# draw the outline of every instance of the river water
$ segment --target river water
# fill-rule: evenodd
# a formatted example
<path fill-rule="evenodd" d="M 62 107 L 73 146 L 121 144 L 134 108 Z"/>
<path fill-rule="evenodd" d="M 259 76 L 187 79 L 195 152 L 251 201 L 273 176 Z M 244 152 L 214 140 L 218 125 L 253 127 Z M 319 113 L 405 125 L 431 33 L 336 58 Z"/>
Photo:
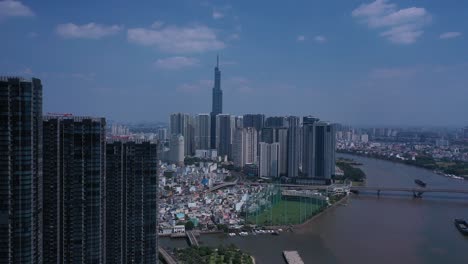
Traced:
<path fill-rule="evenodd" d="M 283 232 L 280 236 L 264 235 L 231 238 L 224 235 L 205 235 L 200 238 L 202 245 L 214 246 L 234 244 L 253 255 L 259 264 L 285 263 L 282 257 L 282 250 L 297 250 L 305 263 L 449 263 L 468 263 L 468 237 L 463 237 L 453 225 L 454 218 L 468 218 L 468 195 L 432 194 L 423 194 L 423 199 L 414 199 L 410 193 L 383 194 L 379 197 L 373 193 L 351 195 L 346 203 L 331 209 L 302 228 L 289 233 Z M 430 187 L 468 189 L 468 181 L 450 179 L 419 168 L 386 161 L 342 154 L 338 156 L 351 158 L 363 164 L 361 168 L 367 174 L 367 186 L 404 187 L 414 187 L 414 179 L 421 179 Z M 172 240 L 164 238 L 159 243 L 164 246 L 179 247 L 186 247 L 186 240 Z"/>

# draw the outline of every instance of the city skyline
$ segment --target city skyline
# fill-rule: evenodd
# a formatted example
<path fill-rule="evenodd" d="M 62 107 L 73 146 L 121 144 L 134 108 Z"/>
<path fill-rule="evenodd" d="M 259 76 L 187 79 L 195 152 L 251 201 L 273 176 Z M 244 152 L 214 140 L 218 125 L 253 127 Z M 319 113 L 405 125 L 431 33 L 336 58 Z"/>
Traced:
<path fill-rule="evenodd" d="M 284 113 L 299 116 L 313 114 L 335 122 L 359 125 L 434 125 L 434 118 L 440 125 L 465 126 L 467 111 L 460 107 L 468 94 L 463 85 L 468 81 L 463 73 L 468 68 L 464 27 L 459 26 L 465 21 L 462 10 L 465 4 L 454 1 L 414 3 L 399 1 L 373 1 L 359 0 L 342 3 L 302 3 L 286 7 L 270 2 L 266 13 L 263 4 L 244 1 L 202 4 L 184 1 L 165 6 L 147 2 L 124 8 L 120 2 L 113 3 L 113 15 L 102 16 L 110 4 L 103 2 L 92 7 L 89 2 L 76 3 L 74 9 L 87 11 L 78 16 L 70 12 L 65 3 L 54 4 L 55 11 L 49 10 L 50 2 L 14 1 L 1 1 L 0 32 L 9 36 L 9 43 L 0 43 L 0 48 L 8 51 L 0 61 L 0 71 L 5 74 L 40 78 L 49 89 L 45 91 L 44 112 L 71 112 L 77 115 L 104 116 L 111 120 L 126 121 L 166 121 L 171 112 L 205 113 L 210 111 L 210 99 L 213 82 L 211 72 L 216 54 L 220 53 L 220 66 L 223 70 L 224 113 L 238 114 L 259 113 L 272 116 Z M 168 45 L 168 40 L 192 31 L 195 38 L 185 37 L 175 45 Z M 59 99 L 71 95 L 75 99 L 68 102 Z M 158 105 L 158 110 L 150 113 L 146 109 L 153 109 L 155 101 Z M 127 16 L 129 12 L 138 12 L 139 16 Z"/>

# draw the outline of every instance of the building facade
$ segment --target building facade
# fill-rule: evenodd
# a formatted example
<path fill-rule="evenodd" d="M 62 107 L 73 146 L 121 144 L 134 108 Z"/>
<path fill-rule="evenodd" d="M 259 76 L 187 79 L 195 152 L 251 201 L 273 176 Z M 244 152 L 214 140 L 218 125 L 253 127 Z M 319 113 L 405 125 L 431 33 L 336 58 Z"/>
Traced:
<path fill-rule="evenodd" d="M 211 137 L 211 118 L 209 114 L 200 114 L 196 116 L 195 135 L 195 140 L 196 150 L 207 150 L 211 149 L 210 141 Z"/>
<path fill-rule="evenodd" d="M 189 156 L 194 155 L 195 151 L 195 133 L 194 122 L 193 118 L 189 114 L 183 113 L 173 113 L 170 117 L 170 130 L 171 136 L 181 134 L 184 138 L 184 154 Z"/>
<path fill-rule="evenodd" d="M 318 121 L 318 119 L 309 119 L 308 121 L 304 120 L 303 127 L 303 135 L 304 139 L 303 146 L 303 163 L 302 161 L 303 176 L 307 178 L 312 178 L 326 180 L 330 180 L 335 173 L 335 164 L 336 160 L 335 155 L 336 137 L 334 125 L 326 122 Z"/>
<path fill-rule="evenodd" d="M 279 143 L 273 143 L 271 144 L 263 142 L 260 142 L 260 153 L 259 172 L 259 176 L 262 177 L 276 178 L 280 176 L 280 147 Z"/>
<path fill-rule="evenodd" d="M 42 85 L 39 79 L 26 79 L 18 77 L 0 77 L 0 199 L 1 203 L 0 210 L 0 263 L 42 263 L 42 209 L 43 203 L 41 195 L 42 189 L 42 132 Z"/>
<path fill-rule="evenodd" d="M 44 143 L 47 147 L 44 151 L 44 194 L 44 214 L 44 263 L 105 263 L 105 133 L 106 123 L 104 118 L 76 117 L 44 116 L 43 133 Z"/>
<path fill-rule="evenodd" d="M 182 134 L 173 134 L 170 141 L 169 160 L 172 162 L 179 165 L 183 165 L 184 161 L 185 154 L 184 153 L 185 148 L 184 147 L 185 145 L 184 138 Z"/>
<path fill-rule="evenodd" d="M 157 219 L 158 210 L 157 205 L 157 191 L 158 187 L 157 170 L 158 164 L 157 145 L 149 142 L 125 142 L 118 141 L 107 143 L 106 150 L 106 223 L 106 262 L 119 264 L 130 263 L 158 263 Z"/>
<path fill-rule="evenodd" d="M 262 114 L 247 114 L 243 115 L 243 126 L 244 128 L 248 128 L 251 127 L 256 129 L 257 132 L 262 131 L 262 129 L 264 126 L 264 122 L 265 116 Z"/>
<path fill-rule="evenodd" d="M 300 141 L 299 136 L 300 138 L 300 122 L 299 117 L 293 116 L 289 116 L 285 119 L 288 123 L 288 171 L 287 176 L 293 178 L 299 176 L 299 170 L 300 146 L 299 148 Z"/>
<path fill-rule="evenodd" d="M 235 120 L 231 115 L 227 114 L 220 114 L 216 116 L 216 123 L 217 127 L 216 132 L 216 139 L 217 141 L 216 148 L 218 152 L 218 156 L 228 156 L 228 160 L 232 158 L 231 154 L 231 150 L 233 135 L 233 131 Z"/>
<path fill-rule="evenodd" d="M 234 137 L 232 147 L 233 153 L 232 153 L 234 165 L 238 167 L 244 167 L 245 164 L 257 164 L 257 149 L 258 143 L 257 136 L 257 132 L 254 128 L 250 127 L 248 128 L 240 129 L 236 129 L 234 133 Z"/>

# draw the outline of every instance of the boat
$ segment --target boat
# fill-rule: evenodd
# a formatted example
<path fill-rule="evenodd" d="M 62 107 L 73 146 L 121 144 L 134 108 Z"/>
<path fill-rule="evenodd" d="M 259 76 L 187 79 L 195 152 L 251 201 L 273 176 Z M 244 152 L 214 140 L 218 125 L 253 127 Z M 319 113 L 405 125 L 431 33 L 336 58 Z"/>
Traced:
<path fill-rule="evenodd" d="M 279 236 L 280 235 L 279 231 L 275 231 L 271 234 L 274 235 Z"/>
<path fill-rule="evenodd" d="M 455 219 L 454 222 L 456 227 L 463 235 L 468 236 L 468 224 L 465 220 L 461 219 Z"/>
<path fill-rule="evenodd" d="M 419 179 L 417 179 L 413 182 L 416 182 L 414 183 L 422 187 L 426 187 L 426 183 Z"/>

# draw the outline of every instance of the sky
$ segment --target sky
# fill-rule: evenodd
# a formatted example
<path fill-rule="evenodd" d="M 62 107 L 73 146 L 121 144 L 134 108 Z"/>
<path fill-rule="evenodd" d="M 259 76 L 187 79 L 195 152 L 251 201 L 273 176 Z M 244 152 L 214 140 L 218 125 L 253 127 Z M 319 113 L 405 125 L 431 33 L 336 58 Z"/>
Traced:
<path fill-rule="evenodd" d="M 314 115 L 328 121 L 356 125 L 432 125 L 463 126 L 468 124 L 468 2 L 457 0 L 400 1 L 392 0 L 253 1 L 249 0 L 223 1 L 96 1 L 0 0 L 0 75 L 15 75 L 40 78 L 43 84 L 44 112 L 72 113 L 76 115 L 102 116 L 115 121 L 167 121 L 171 112 L 209 113 L 211 109 L 211 94 L 216 56 L 220 55 L 221 83 L 224 94 L 224 114 L 263 113 L 267 115 Z"/>

